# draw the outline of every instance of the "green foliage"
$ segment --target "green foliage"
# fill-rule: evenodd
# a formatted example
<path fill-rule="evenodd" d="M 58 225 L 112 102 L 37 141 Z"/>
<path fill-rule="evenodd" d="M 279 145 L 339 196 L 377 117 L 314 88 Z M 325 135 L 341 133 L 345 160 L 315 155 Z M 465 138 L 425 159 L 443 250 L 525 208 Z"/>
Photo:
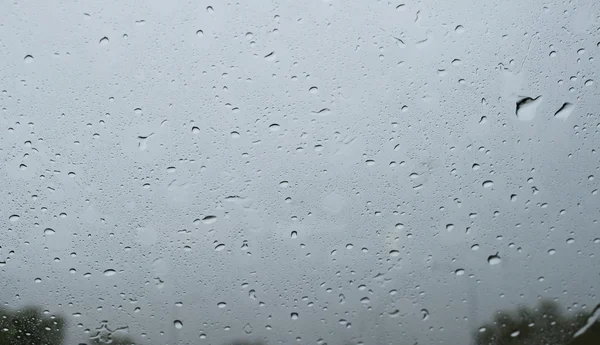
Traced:
<path fill-rule="evenodd" d="M 548 344 L 557 345 L 600 345 L 600 334 L 591 332 L 599 328 L 595 326 L 588 332 L 580 337 L 573 339 L 573 335 L 586 324 L 587 314 L 582 313 L 568 314 L 562 312 L 557 304 L 551 301 L 543 301 L 535 308 L 520 307 L 516 310 L 511 312 L 503 311 L 498 311 L 494 317 L 493 322 L 481 326 L 474 334 L 475 344 L 480 345 L 544 345 Z"/>
<path fill-rule="evenodd" d="M 60 345 L 64 338 L 65 321 L 62 317 L 58 316 L 45 315 L 40 309 L 33 307 L 27 307 L 20 310 L 12 311 L 0 307 L 0 345 Z"/>

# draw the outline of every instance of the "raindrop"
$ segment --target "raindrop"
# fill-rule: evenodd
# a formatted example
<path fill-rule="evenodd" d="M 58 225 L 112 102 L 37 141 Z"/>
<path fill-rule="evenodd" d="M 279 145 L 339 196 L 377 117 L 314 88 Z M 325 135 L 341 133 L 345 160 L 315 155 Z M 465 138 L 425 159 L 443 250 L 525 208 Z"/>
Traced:
<path fill-rule="evenodd" d="M 421 310 L 422 316 L 422 320 L 425 321 L 429 318 L 429 311 L 427 309 L 423 309 Z"/>
<path fill-rule="evenodd" d="M 501 263 L 501 259 L 497 252 L 496 254 L 492 255 L 489 256 L 487 260 L 490 265 L 496 265 Z"/>
<path fill-rule="evenodd" d="M 566 102 L 555 112 L 554 116 L 559 119 L 566 120 L 570 115 L 573 111 L 575 107 L 572 103 Z"/>
<path fill-rule="evenodd" d="M 265 60 L 270 61 L 271 61 L 275 60 L 276 56 L 274 52 L 272 52 L 264 56 Z"/>
<path fill-rule="evenodd" d="M 203 218 L 202 221 L 205 224 L 211 224 L 216 222 L 217 221 L 217 217 L 213 215 L 208 215 Z"/>
<path fill-rule="evenodd" d="M 244 332 L 247 334 L 251 334 L 253 330 L 251 325 L 248 322 L 243 328 Z"/>
<path fill-rule="evenodd" d="M 103 272 L 103 274 L 106 276 L 112 276 L 116 274 L 116 271 L 113 269 L 108 269 Z"/>
<path fill-rule="evenodd" d="M 541 103 L 542 97 L 541 95 L 534 98 L 528 97 L 524 97 L 517 101 L 516 106 L 515 112 L 518 119 L 522 121 L 531 121 L 536 115 L 537 108 Z"/>

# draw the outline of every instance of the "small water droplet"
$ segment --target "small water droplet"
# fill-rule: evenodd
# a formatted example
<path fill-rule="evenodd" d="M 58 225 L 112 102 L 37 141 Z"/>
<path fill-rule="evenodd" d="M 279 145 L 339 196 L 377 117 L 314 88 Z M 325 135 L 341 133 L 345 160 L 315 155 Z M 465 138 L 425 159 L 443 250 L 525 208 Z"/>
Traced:
<path fill-rule="evenodd" d="M 265 60 L 270 61 L 276 60 L 275 59 L 276 57 L 275 52 L 271 52 L 268 54 L 264 56 Z"/>

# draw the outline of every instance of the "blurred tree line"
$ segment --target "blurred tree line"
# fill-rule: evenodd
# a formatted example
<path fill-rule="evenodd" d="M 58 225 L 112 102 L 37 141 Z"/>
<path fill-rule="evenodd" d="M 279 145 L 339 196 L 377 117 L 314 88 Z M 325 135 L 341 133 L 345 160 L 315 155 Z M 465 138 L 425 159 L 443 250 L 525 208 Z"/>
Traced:
<path fill-rule="evenodd" d="M 541 301 L 538 306 L 533 308 L 521 307 L 511 311 L 499 311 L 495 313 L 491 322 L 484 324 L 478 329 L 474 331 L 473 342 L 477 345 L 600 345 L 600 323 L 590 318 L 591 314 L 582 312 L 570 313 L 563 312 L 555 302 L 549 301 Z M 54 315 L 35 307 L 28 307 L 13 311 L 0 307 L 0 345 L 61 345 L 64 341 L 66 322 L 63 317 Z M 91 337 L 86 345 L 100 345 L 104 344 L 121 345 L 134 345 L 135 341 L 127 336 L 100 332 Z M 230 345 L 264 345 L 260 342 L 252 342 L 244 340 L 233 341 Z M 586 331 L 574 338 L 574 334 L 586 326 Z"/>

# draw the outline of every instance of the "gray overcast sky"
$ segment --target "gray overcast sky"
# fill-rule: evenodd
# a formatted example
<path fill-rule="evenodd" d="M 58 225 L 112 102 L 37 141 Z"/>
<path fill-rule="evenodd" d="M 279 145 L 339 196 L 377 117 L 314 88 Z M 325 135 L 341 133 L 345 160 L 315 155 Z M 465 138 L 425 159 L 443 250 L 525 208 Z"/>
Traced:
<path fill-rule="evenodd" d="M 545 1 L 310 1 L 296 2 L 226 1 L 50 2 L 3 2 L 0 6 L 0 131 L 1 170 L 0 303 L 13 308 L 32 303 L 69 317 L 69 344 L 78 344 L 106 319 L 110 328 L 128 327 L 130 335 L 149 344 L 184 342 L 218 344 L 238 337 L 266 340 L 270 343 L 363 342 L 367 344 L 466 343 L 475 329 L 498 310 L 552 298 L 575 310 L 598 305 L 599 172 L 598 97 L 597 82 L 600 3 Z"/>

